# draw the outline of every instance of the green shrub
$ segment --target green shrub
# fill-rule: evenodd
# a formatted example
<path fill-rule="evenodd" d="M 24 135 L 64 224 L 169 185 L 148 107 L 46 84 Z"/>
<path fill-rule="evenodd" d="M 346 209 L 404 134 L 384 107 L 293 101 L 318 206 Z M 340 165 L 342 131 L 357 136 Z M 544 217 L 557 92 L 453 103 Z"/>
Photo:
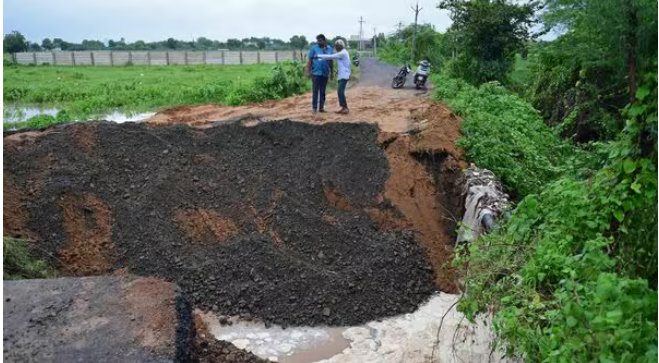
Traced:
<path fill-rule="evenodd" d="M 567 147 L 544 123 L 537 111 L 519 97 L 511 93 L 496 82 L 485 83 L 479 87 L 473 86 L 464 81 L 451 78 L 441 73 L 431 76 L 436 88 L 435 98 L 445 102 L 459 115 L 463 117 L 462 128 L 462 135 L 457 144 L 466 150 L 468 159 L 477 165 L 491 170 L 500 177 L 506 186 L 520 195 L 538 192 L 542 184 L 558 176 L 558 166 L 562 161 L 563 156 L 569 151 Z"/>
<path fill-rule="evenodd" d="M 603 160 L 600 169 L 586 177 L 572 173 L 571 163 L 553 164 L 553 177 L 539 182 L 536 193 L 525 196 L 505 225 L 469 245 L 469 253 L 456 253 L 455 265 L 464 272 L 465 294 L 458 307 L 471 320 L 480 312 L 495 311 L 493 325 L 509 354 L 522 357 L 529 362 L 657 362 L 657 356 L 657 195 L 657 92 L 655 71 L 637 91 L 638 103 L 626 108 L 627 126 L 615 142 L 601 145 L 594 153 Z M 495 104 L 502 95 L 500 88 L 481 88 L 477 91 L 471 90 L 472 102 L 456 103 L 469 109 L 469 105 L 490 110 L 490 118 L 473 118 L 474 111 L 467 112 L 464 128 L 473 131 L 464 134 L 465 143 L 469 148 L 493 137 L 503 144 L 517 144 L 524 139 L 510 135 L 521 128 L 501 115 L 511 114 Z M 485 123 L 490 120 L 510 126 L 510 131 L 500 134 L 469 124 L 475 120 Z M 456 89 L 459 95 L 469 88 L 455 82 L 445 84 L 443 92 Z M 553 149 L 542 146 L 537 150 L 544 155 L 552 155 Z M 507 148 L 495 148 L 496 153 L 515 151 Z M 512 103 L 506 104 L 512 109 L 523 110 Z M 486 160 L 499 166 L 499 159 Z M 522 154 L 529 155 L 529 150 L 522 149 Z"/>
<path fill-rule="evenodd" d="M 55 276 L 53 270 L 48 266 L 46 262 L 36 259 L 30 254 L 28 243 L 26 240 L 3 237 L 3 280 L 10 280 L 40 278 L 47 278 Z"/>

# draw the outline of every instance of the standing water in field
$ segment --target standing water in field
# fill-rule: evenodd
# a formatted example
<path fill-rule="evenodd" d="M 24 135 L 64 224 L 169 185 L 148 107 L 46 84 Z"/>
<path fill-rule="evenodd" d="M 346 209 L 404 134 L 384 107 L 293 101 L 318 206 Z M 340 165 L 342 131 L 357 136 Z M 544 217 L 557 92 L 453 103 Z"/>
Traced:
<path fill-rule="evenodd" d="M 30 118 L 41 115 L 56 117 L 61 110 L 54 108 L 24 107 L 16 106 L 9 106 L 5 108 L 3 115 L 3 124 L 18 123 L 28 121 Z M 139 122 L 149 118 L 156 114 L 153 112 L 147 112 L 139 113 L 116 111 L 101 116 L 85 119 L 85 121 L 94 120 L 105 120 L 119 123 L 128 122 Z"/>

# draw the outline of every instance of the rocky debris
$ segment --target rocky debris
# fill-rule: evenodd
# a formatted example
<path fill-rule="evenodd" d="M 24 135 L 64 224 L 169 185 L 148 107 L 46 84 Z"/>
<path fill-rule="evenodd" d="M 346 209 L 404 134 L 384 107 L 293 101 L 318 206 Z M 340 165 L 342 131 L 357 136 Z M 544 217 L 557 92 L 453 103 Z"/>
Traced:
<path fill-rule="evenodd" d="M 465 213 L 458 234 L 457 243 L 467 243 L 472 241 L 493 228 L 494 220 L 501 217 L 510 207 L 509 196 L 503 191 L 503 187 L 499 179 L 490 170 L 478 168 L 472 163 L 469 168 L 464 171 L 464 179 Z"/>
<path fill-rule="evenodd" d="M 426 259 L 425 251 L 409 230 L 384 230 L 375 225 L 365 210 L 377 208 L 389 173 L 389 163 L 377 141 L 378 129 L 373 125 L 345 123 L 316 126 L 286 120 L 246 127 L 236 124 L 197 129 L 182 125 L 159 127 L 134 123 L 119 124 L 100 122 L 86 132 L 96 132 L 88 138 L 97 142 L 89 154 L 71 139 L 77 123 L 40 136 L 39 141 L 4 151 L 4 172 L 20 190 L 39 187 L 21 207 L 27 211 L 28 229 L 38 233 L 36 253 L 59 267 L 60 274 L 77 275 L 82 271 L 58 264 L 56 257 L 66 253 L 67 241 L 90 233 L 65 227 L 61 199 L 80 201 L 70 204 L 76 215 L 90 221 L 99 220 L 96 209 L 84 205 L 84 200 L 98 200 L 108 207 L 112 241 L 103 244 L 110 251 L 95 251 L 115 269 L 145 276 L 157 276 L 179 284 L 195 307 L 231 316 L 248 314 L 263 321 L 284 325 L 350 325 L 413 311 L 434 291 L 433 272 Z M 47 175 L 39 173 L 38 160 L 51 159 Z M 339 198 L 330 204 L 327 194 Z M 325 221 L 330 212 L 335 223 Z M 77 223 L 82 228 L 96 223 Z M 33 183 L 37 175 L 44 182 Z M 87 256 L 79 256 L 82 264 Z"/>
<path fill-rule="evenodd" d="M 3 362 L 71 362 L 75 361 L 94 362 L 188 362 L 190 358 L 190 349 L 193 337 L 191 307 L 173 284 L 157 279 L 126 275 L 118 276 L 9 281 L 3 282 Z"/>

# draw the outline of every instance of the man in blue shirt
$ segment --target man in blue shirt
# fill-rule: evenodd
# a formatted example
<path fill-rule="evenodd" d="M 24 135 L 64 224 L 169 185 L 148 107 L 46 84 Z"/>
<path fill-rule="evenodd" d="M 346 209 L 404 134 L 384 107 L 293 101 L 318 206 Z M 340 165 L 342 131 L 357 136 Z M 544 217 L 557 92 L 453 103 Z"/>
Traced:
<path fill-rule="evenodd" d="M 308 55 L 307 76 L 312 79 L 313 86 L 312 103 L 312 111 L 315 115 L 316 112 L 325 112 L 324 108 L 327 82 L 329 78 L 333 77 L 333 62 L 331 61 L 318 59 L 316 56 L 322 54 L 332 54 L 333 52 L 332 48 L 327 44 L 325 36 L 321 34 L 316 37 L 317 44 L 312 47 Z"/>

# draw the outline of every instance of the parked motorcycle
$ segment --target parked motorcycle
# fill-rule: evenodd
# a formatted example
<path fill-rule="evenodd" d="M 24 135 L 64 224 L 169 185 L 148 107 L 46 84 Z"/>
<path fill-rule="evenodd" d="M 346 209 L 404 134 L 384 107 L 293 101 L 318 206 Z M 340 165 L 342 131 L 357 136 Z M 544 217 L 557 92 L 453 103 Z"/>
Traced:
<path fill-rule="evenodd" d="M 358 55 L 355 55 L 352 59 L 352 63 L 356 66 L 358 67 L 360 63 L 360 60 Z"/>
<path fill-rule="evenodd" d="M 414 80 L 415 88 L 418 89 L 425 88 L 425 84 L 429 75 L 431 66 L 429 61 L 423 59 L 419 64 L 418 68 L 414 75 Z"/>
<path fill-rule="evenodd" d="M 392 88 L 397 89 L 401 88 L 404 86 L 406 79 L 407 75 L 411 72 L 411 69 L 409 63 L 406 63 L 399 71 L 397 75 L 393 78 L 392 84 Z"/>

